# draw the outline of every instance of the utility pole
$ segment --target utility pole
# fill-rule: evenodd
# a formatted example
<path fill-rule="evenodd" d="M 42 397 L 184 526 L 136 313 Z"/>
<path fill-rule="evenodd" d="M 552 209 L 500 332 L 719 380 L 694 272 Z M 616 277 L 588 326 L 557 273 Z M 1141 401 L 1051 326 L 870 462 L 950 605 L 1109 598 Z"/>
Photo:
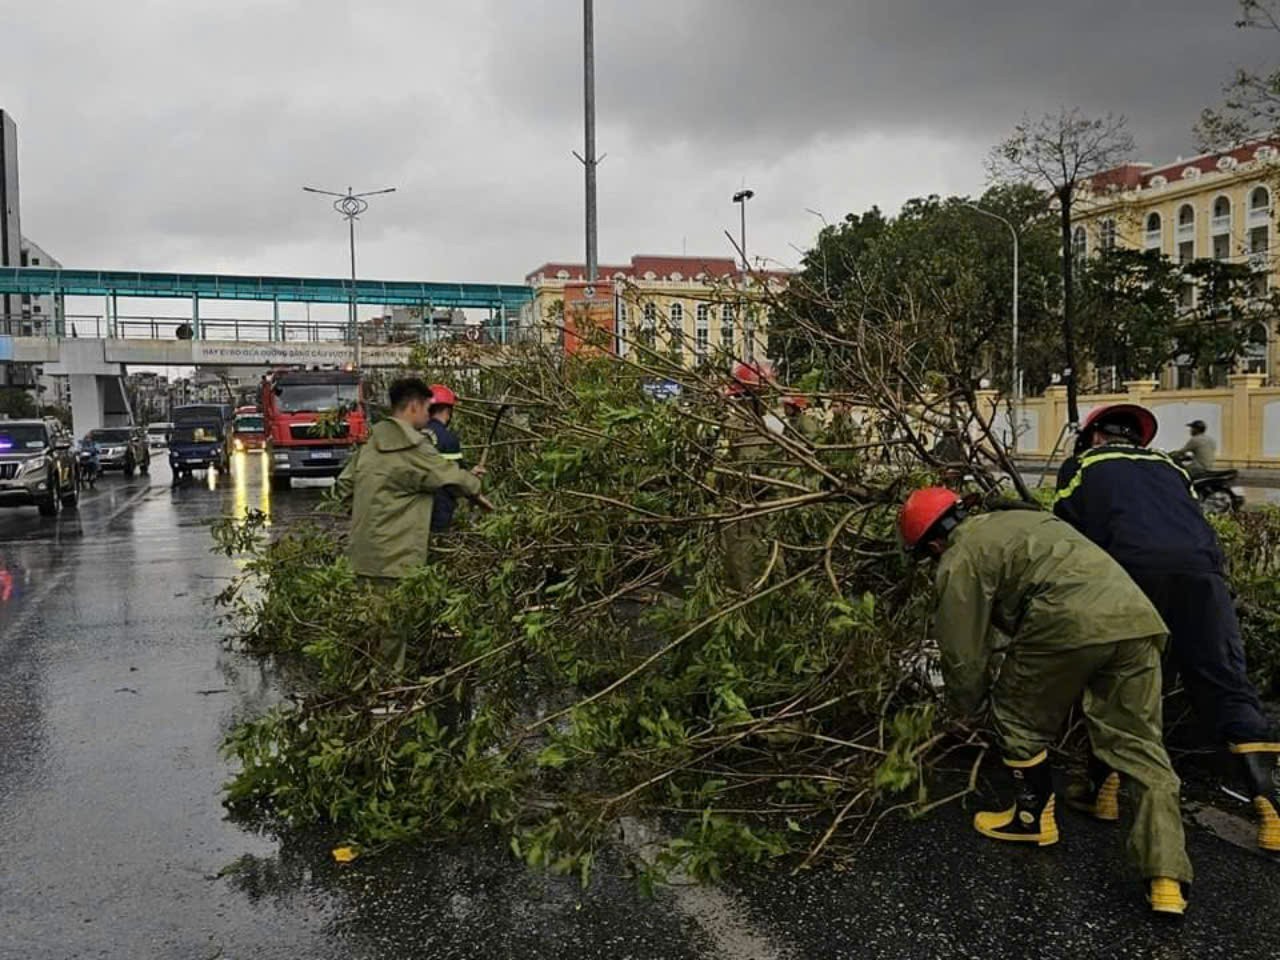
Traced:
<path fill-rule="evenodd" d="M 1004 217 L 971 203 L 964 203 L 968 208 L 1003 224 L 1008 228 L 1012 238 L 1012 332 L 1011 355 L 1011 387 L 1013 402 L 1010 451 L 1017 452 L 1017 435 L 1021 425 L 1022 393 L 1022 381 L 1019 360 L 1019 236 L 1014 224 Z"/>
<path fill-rule="evenodd" d="M 742 254 L 744 275 L 750 270 L 746 242 L 746 225 L 745 214 L 746 202 L 754 197 L 754 191 L 744 188 L 733 195 L 732 202 L 739 204 L 741 217 L 740 224 L 740 249 Z"/>
<path fill-rule="evenodd" d="M 367 210 L 369 205 L 365 197 L 395 192 L 395 187 L 355 194 L 350 186 L 345 194 L 305 186 L 301 189 L 307 192 L 336 198 L 333 203 L 333 208 L 347 220 L 349 227 L 349 241 L 351 280 L 349 294 L 348 336 L 353 345 L 355 365 L 359 368 L 361 360 L 361 347 L 357 317 L 356 264 L 354 222 Z"/>
<path fill-rule="evenodd" d="M 593 0 L 584 0 L 584 88 L 585 156 L 575 154 L 583 165 L 585 172 L 585 239 L 587 280 L 593 282 L 597 279 L 598 265 L 597 192 L 597 167 L 599 162 L 596 151 L 594 69 L 594 21 Z"/>

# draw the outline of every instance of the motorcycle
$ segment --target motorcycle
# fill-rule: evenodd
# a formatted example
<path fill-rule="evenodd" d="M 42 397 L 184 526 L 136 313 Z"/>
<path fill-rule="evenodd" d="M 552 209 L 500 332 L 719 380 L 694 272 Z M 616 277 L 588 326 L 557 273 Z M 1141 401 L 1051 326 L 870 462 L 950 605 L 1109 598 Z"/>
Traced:
<path fill-rule="evenodd" d="M 77 455 L 79 466 L 79 475 L 81 486 L 92 489 L 96 488 L 96 480 L 101 474 L 101 470 L 98 450 L 96 445 L 82 442 L 79 446 Z"/>
<path fill-rule="evenodd" d="M 1192 478 L 1192 487 L 1207 514 L 1228 515 L 1238 512 L 1244 507 L 1245 499 L 1242 488 L 1231 483 L 1238 477 L 1238 470 L 1213 470 Z"/>

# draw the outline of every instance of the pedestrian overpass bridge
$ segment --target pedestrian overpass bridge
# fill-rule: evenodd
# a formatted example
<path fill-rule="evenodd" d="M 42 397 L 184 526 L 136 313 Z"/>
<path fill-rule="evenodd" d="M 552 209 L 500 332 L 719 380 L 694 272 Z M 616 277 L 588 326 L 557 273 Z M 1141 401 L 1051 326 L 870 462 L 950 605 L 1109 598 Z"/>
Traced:
<path fill-rule="evenodd" d="M 53 313 L 37 316 L 10 313 L 0 316 L 0 362 L 40 364 L 48 374 L 69 377 L 75 430 L 79 433 L 102 423 L 108 396 L 119 392 L 119 380 L 126 365 L 199 367 L 361 364 L 365 367 L 395 367 L 407 361 L 412 343 L 451 339 L 493 344 L 513 343 L 528 331 L 521 321 L 533 299 L 530 287 L 516 284 L 459 283 L 57 269 L 0 267 L 0 303 L 22 297 L 50 299 Z M 348 304 L 354 317 L 358 305 L 416 308 L 417 324 L 397 326 L 390 344 L 387 331 L 376 322 L 357 325 L 282 317 L 280 304 Z M 120 312 L 121 300 L 182 300 L 190 305 L 186 317 L 140 317 Z M 258 320 L 210 316 L 208 304 L 219 300 L 271 304 L 270 318 Z M 483 311 L 483 319 L 463 324 L 436 324 L 431 317 L 441 309 Z M 102 299 L 101 314 L 67 313 L 68 297 Z"/>

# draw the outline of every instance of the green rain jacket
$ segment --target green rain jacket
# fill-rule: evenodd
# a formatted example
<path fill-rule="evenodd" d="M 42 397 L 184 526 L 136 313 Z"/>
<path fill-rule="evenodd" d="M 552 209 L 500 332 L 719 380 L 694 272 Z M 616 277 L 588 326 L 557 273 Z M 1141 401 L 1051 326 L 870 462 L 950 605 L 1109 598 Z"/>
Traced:
<path fill-rule="evenodd" d="M 373 426 L 368 442 L 353 454 L 337 480 L 336 492 L 343 502 L 349 504 L 352 520 L 348 552 L 355 572 L 362 576 L 399 579 L 427 560 L 434 491 L 454 486 L 467 496 L 480 493 L 481 485 L 478 477 L 445 459 L 425 436 L 392 417 Z"/>
<path fill-rule="evenodd" d="M 1043 512 L 1022 510 L 983 514 L 965 519 L 953 531 L 936 573 L 937 600 L 936 629 L 942 656 L 942 671 L 949 697 L 957 709 L 972 714 L 982 703 L 992 679 L 992 656 L 1013 648 L 1056 653 L 1090 645 L 1167 635 L 1167 628 L 1149 600 L 1110 556 L 1069 525 Z M 1004 637 L 993 637 L 993 627 Z"/>

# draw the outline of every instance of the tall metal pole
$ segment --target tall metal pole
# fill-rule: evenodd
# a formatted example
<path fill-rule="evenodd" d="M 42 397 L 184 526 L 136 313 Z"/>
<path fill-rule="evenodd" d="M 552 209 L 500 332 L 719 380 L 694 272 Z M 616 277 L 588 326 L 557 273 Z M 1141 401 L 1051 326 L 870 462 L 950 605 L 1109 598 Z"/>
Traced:
<path fill-rule="evenodd" d="M 1021 425 L 1022 395 L 1022 379 L 1020 375 L 1019 352 L 1019 238 L 1017 230 L 1008 219 L 976 205 L 967 203 L 963 205 L 980 214 L 1004 224 L 1011 234 L 1013 247 L 1012 310 L 1011 379 L 1011 388 L 1013 396 L 1013 423 L 1011 429 L 1011 451 L 1016 452 L 1018 431 Z"/>
<path fill-rule="evenodd" d="M 598 263 L 597 232 L 597 171 L 595 119 L 594 64 L 594 23 L 593 0 L 584 0 L 584 102 L 585 124 L 585 156 L 582 161 L 585 169 L 585 207 L 586 259 L 587 279 L 594 282 L 597 278 Z"/>
<path fill-rule="evenodd" d="M 746 227 L 745 212 L 746 202 L 754 197 L 754 190 L 744 189 L 733 194 L 732 201 L 740 205 L 740 251 L 742 256 L 744 276 L 749 270 L 749 261 L 746 242 Z"/>
<path fill-rule="evenodd" d="M 349 301 L 348 335 L 353 345 L 355 365 L 359 367 L 361 360 L 361 347 L 357 319 L 356 263 L 354 225 L 356 219 L 368 209 L 368 203 L 365 197 L 395 192 L 395 187 L 355 194 L 350 186 L 345 194 L 305 186 L 301 189 L 307 192 L 336 198 L 333 203 L 333 208 L 347 220 L 349 227 L 349 243 L 351 274 Z"/>

